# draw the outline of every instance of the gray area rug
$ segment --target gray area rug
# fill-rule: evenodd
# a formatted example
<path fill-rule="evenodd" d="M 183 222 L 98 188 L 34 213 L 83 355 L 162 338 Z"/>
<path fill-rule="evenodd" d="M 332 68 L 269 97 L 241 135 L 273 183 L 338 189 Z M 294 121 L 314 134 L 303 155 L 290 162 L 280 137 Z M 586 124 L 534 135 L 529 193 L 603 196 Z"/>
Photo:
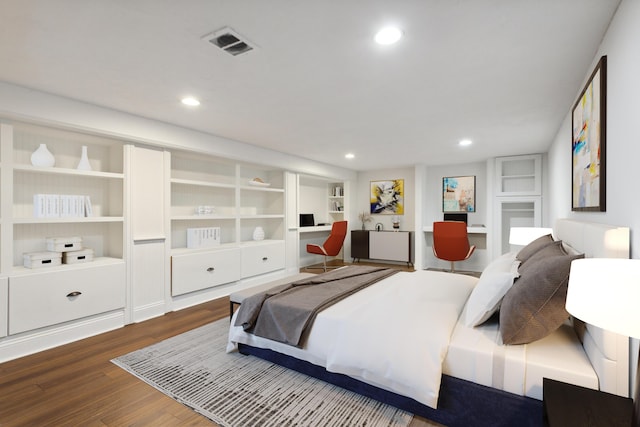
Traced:
<path fill-rule="evenodd" d="M 117 365 L 171 397 L 224 427 L 249 426 L 379 426 L 398 427 L 407 426 L 411 421 L 412 415 L 393 407 L 254 357 L 225 353 L 229 323 L 229 319 L 223 319 L 112 360 Z"/>

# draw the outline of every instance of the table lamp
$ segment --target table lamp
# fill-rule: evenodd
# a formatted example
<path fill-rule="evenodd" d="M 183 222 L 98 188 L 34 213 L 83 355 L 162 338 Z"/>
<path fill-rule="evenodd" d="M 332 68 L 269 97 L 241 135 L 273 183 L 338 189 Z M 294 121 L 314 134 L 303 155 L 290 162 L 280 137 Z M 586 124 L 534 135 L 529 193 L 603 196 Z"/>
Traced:
<path fill-rule="evenodd" d="M 528 244 L 534 240 L 542 236 L 547 235 L 552 233 L 552 228 L 532 227 L 511 227 L 510 230 L 509 240 L 509 244 L 513 245 L 524 246 Z"/>
<path fill-rule="evenodd" d="M 624 336 L 640 339 L 640 259 L 606 258 L 586 258 L 572 261 L 570 272 L 566 302 L 566 309 L 570 314 L 583 321 L 606 330 L 614 332 Z M 634 405 L 635 406 L 634 425 L 639 425 L 638 388 L 638 370 L 636 370 Z"/>

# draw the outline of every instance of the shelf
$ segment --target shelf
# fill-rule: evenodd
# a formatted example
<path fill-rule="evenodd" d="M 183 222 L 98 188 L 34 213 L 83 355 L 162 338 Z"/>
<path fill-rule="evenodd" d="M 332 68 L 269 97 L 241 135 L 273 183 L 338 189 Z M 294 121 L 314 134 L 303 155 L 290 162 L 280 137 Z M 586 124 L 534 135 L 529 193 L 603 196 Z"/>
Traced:
<path fill-rule="evenodd" d="M 234 215 L 178 215 L 176 216 L 172 216 L 171 219 L 173 221 L 191 221 L 220 220 L 235 220 L 236 216 Z"/>
<path fill-rule="evenodd" d="M 239 218 L 242 219 L 282 219 L 284 218 L 284 214 L 256 214 L 254 215 L 240 215 Z"/>
<path fill-rule="evenodd" d="M 38 167 L 30 165 L 16 165 L 13 169 L 17 172 L 24 172 L 36 174 L 51 174 L 75 176 L 79 176 L 114 179 L 124 179 L 124 174 L 120 173 L 93 171 L 88 171 L 66 168 L 60 168 L 54 167 L 50 168 L 44 167 Z"/>
<path fill-rule="evenodd" d="M 60 218 L 62 217 L 44 218 L 17 218 L 13 220 L 13 223 L 17 225 L 22 224 L 45 224 L 68 223 L 113 223 L 122 222 L 125 220 L 121 215 L 116 217 L 68 217 Z"/>
<path fill-rule="evenodd" d="M 238 187 L 242 190 L 261 192 L 273 192 L 284 193 L 284 189 L 282 188 L 262 187 L 255 186 L 251 186 L 247 185 L 247 186 L 242 185 Z"/>
<path fill-rule="evenodd" d="M 172 184 L 186 185 L 193 186 L 209 187 L 220 188 L 235 189 L 235 184 L 230 184 L 211 182 L 195 180 L 183 179 L 174 178 L 170 180 Z"/>

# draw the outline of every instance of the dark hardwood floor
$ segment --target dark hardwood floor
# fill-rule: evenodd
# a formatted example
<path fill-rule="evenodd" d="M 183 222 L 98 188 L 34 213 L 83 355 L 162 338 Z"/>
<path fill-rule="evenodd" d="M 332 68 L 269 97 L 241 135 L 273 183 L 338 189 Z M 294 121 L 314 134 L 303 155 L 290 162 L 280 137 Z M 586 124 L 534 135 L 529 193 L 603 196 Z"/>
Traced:
<path fill-rule="evenodd" d="M 145 321 L 29 356 L 0 364 L 0 427 L 26 426 L 216 426 L 212 422 L 153 388 L 110 362 L 114 358 L 228 316 L 229 298 L 223 298 Z M 417 417 L 411 422 L 411 427 L 437 426 Z"/>

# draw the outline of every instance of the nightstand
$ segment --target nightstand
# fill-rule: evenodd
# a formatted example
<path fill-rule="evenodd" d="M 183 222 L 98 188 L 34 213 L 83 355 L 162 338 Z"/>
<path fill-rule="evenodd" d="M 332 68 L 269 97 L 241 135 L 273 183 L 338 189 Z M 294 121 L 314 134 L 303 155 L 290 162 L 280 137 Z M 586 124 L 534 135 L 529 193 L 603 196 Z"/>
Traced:
<path fill-rule="evenodd" d="M 544 425 L 553 427 L 558 426 L 564 427 L 603 426 L 618 426 L 631 427 L 633 420 L 633 403 L 632 399 L 619 396 L 550 379 L 543 378 L 543 393 Z"/>

